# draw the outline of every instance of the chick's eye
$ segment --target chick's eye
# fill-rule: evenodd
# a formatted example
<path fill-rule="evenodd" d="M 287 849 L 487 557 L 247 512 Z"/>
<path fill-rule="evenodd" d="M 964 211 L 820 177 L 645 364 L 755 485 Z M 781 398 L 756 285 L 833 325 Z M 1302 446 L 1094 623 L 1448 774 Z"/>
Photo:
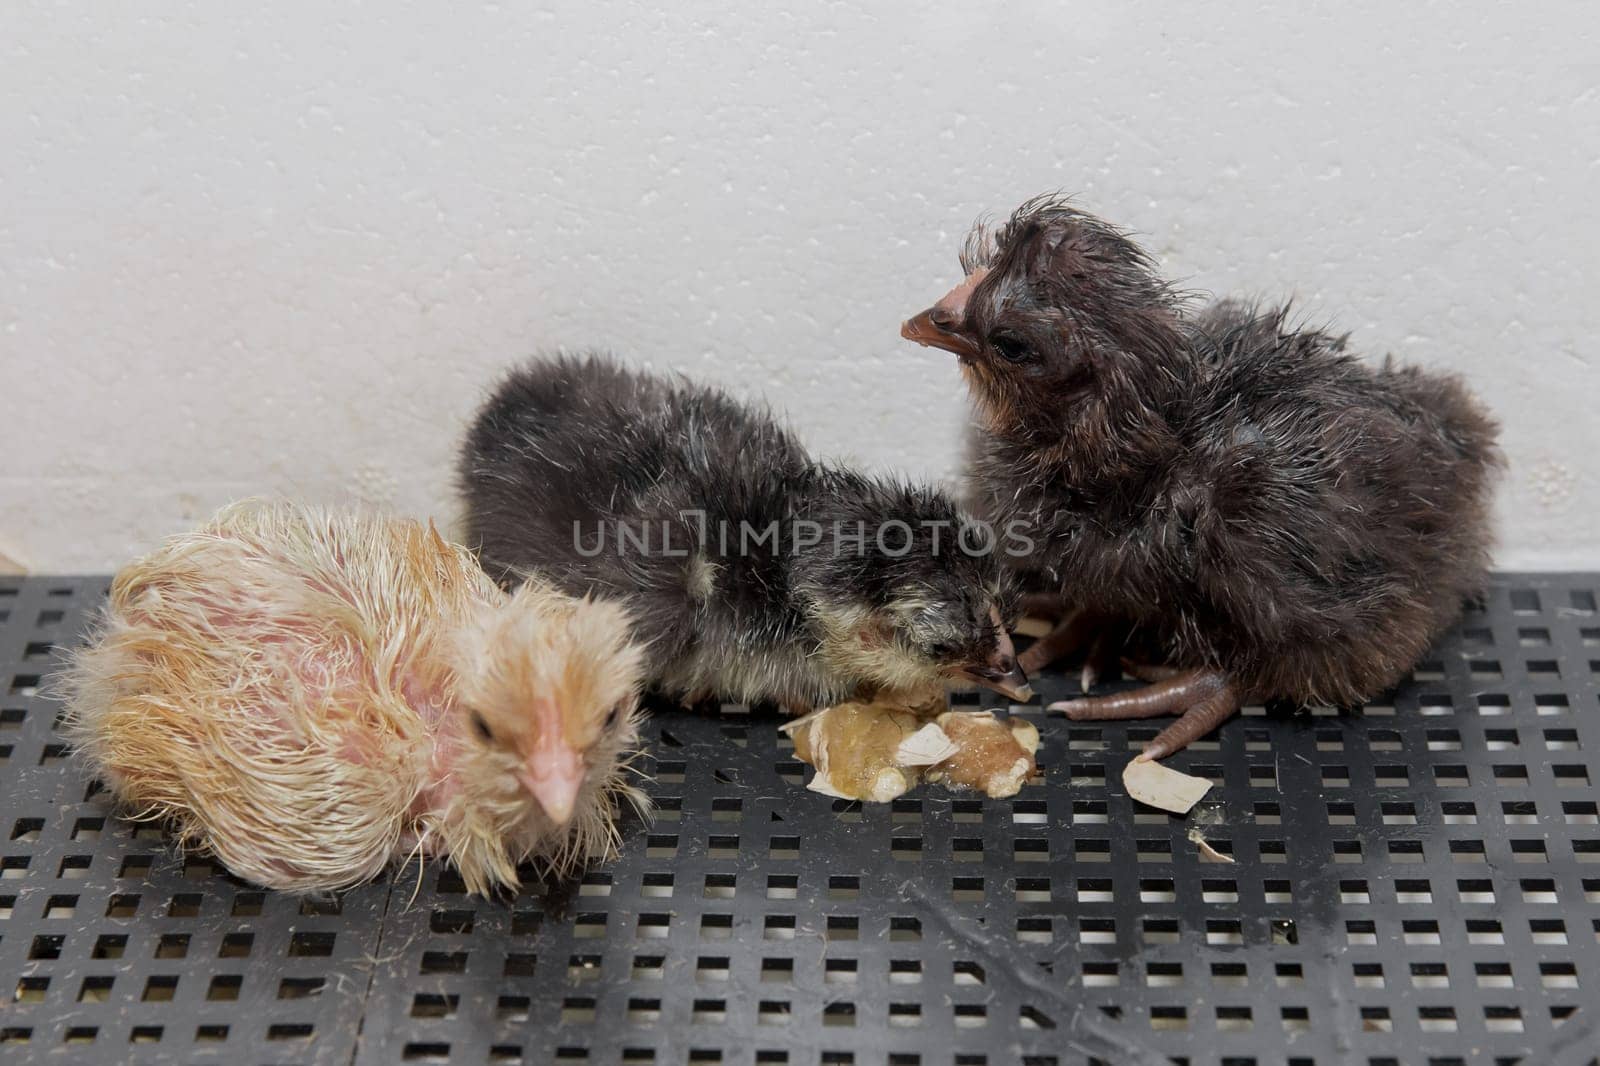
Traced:
<path fill-rule="evenodd" d="M 493 733 L 484 719 L 478 712 L 472 712 L 471 717 L 471 721 L 474 728 L 479 737 L 486 742 L 493 742 L 494 738 Z"/>
<path fill-rule="evenodd" d="M 605 728 L 608 730 L 614 729 L 620 721 L 622 713 L 622 705 L 617 705 L 612 708 L 608 714 L 605 721 Z"/>
<path fill-rule="evenodd" d="M 1017 335 L 1009 333 L 1000 333 L 990 337 L 990 344 L 1003 359 L 1015 363 L 1026 361 L 1032 358 L 1032 350 L 1026 341 Z"/>

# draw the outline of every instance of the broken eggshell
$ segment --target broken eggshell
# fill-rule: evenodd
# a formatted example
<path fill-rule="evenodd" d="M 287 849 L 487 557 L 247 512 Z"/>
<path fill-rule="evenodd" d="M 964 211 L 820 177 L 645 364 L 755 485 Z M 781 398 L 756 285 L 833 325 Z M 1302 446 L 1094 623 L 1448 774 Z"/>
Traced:
<path fill-rule="evenodd" d="M 1175 814 L 1186 815 L 1212 786 L 1208 780 L 1176 771 L 1153 760 L 1133 759 L 1125 767 L 1122 778 L 1124 786 L 1130 797 L 1140 802 Z"/>
<path fill-rule="evenodd" d="M 1036 770 L 1034 755 L 1039 745 L 1039 733 L 1032 723 L 1016 717 L 1003 722 L 987 711 L 953 711 L 940 715 L 936 722 L 953 743 L 957 751 L 929 772 L 928 779 L 955 788 L 969 788 L 981 791 L 994 799 L 1015 796 Z"/>
<path fill-rule="evenodd" d="M 817 768 L 807 788 L 829 796 L 888 803 L 919 783 L 923 776 L 953 788 L 974 788 L 995 797 L 1013 796 L 1036 770 L 1033 755 L 1039 743 L 1037 730 L 1029 723 L 1015 719 L 1005 724 L 987 711 L 945 712 L 932 721 L 897 704 L 877 703 L 847 703 L 817 711 L 782 727 L 794 740 L 796 758 Z"/>
<path fill-rule="evenodd" d="M 921 768 L 953 755 L 954 747 L 938 727 L 903 708 L 882 704 L 847 703 L 821 709 L 782 727 L 794 740 L 796 757 L 817 769 L 807 787 L 826 796 L 888 803 L 918 784 Z"/>

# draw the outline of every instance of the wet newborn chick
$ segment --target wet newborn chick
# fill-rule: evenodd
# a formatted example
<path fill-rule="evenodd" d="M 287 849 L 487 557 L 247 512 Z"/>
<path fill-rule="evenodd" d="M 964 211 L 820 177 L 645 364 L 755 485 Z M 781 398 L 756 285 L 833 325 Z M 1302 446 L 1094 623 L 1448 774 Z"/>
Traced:
<path fill-rule="evenodd" d="M 457 474 L 466 505 L 466 536 L 491 574 L 508 583 L 534 570 L 570 593 L 619 597 L 629 604 L 648 655 L 648 675 L 665 692 L 690 701 L 712 697 L 744 702 L 772 700 L 798 711 L 831 704 L 868 692 L 927 693 L 953 681 L 986 684 L 1016 699 L 1030 699 L 1004 623 L 1010 604 L 998 557 L 973 535 L 966 551 L 957 542 L 965 516 L 943 493 L 816 462 L 770 414 L 735 401 L 721 391 L 623 368 L 608 358 L 565 356 L 536 361 L 508 375 L 479 413 L 464 445 Z"/>
<path fill-rule="evenodd" d="M 905 338 L 954 352 L 975 398 L 977 418 L 971 473 L 980 514 L 1026 522 L 1038 547 L 1022 566 L 1035 588 L 1069 593 L 1084 613 L 1041 640 L 1038 666 L 1083 632 L 1082 618 L 1123 618 L 1165 659 L 1164 679 L 1140 691 L 1058 704 L 1074 720 L 1182 715 L 1146 747 L 1142 758 L 1158 758 L 1191 743 L 1250 701 L 1276 698 L 1339 705 L 1357 704 L 1400 680 L 1483 581 L 1490 535 L 1491 476 L 1499 462 L 1494 421 L 1454 377 L 1391 364 L 1370 368 L 1346 352 L 1344 338 L 1290 325 L 1286 312 L 1226 302 L 1196 312 L 1157 275 L 1153 261 L 1123 233 L 1055 198 L 1025 203 L 997 233 L 975 232 L 962 258 L 967 277 L 939 302 L 904 325 Z"/>
<path fill-rule="evenodd" d="M 76 654 L 64 679 L 70 733 L 97 773 L 135 817 L 168 820 L 183 844 L 205 847 L 237 875 L 268 887 L 296 891 L 335 889 L 369 879 L 408 855 L 447 855 L 473 893 L 518 884 L 517 864 L 527 859 L 557 871 L 612 852 L 619 801 L 643 802 L 623 777 L 637 738 L 635 712 L 642 652 L 628 641 L 629 619 L 616 604 L 574 599 L 536 582 L 507 595 L 485 576 L 468 551 L 443 541 L 431 525 L 382 517 L 332 514 L 284 503 L 247 502 L 225 509 L 198 531 L 176 537 L 118 573 L 96 639 Z"/>

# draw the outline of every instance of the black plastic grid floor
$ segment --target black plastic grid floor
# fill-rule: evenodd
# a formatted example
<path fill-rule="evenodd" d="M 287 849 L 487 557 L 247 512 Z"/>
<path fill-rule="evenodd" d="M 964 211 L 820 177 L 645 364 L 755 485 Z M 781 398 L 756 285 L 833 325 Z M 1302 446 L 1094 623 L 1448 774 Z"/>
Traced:
<path fill-rule="evenodd" d="M 264 893 L 165 847 L 158 832 L 118 821 L 51 729 L 58 709 L 35 694 L 57 644 L 73 640 L 105 589 L 104 579 L 0 580 L 0 1058 L 98 1062 L 540 1063 L 1043 1064 L 1590 1064 L 1600 1061 L 1600 832 L 1594 784 L 1600 769 L 1600 575 L 1507 576 L 1398 693 L 1357 713 L 1267 717 L 1259 708 L 1173 762 L 1219 784 L 1188 821 L 1135 806 L 1121 791 L 1120 769 L 1154 724 L 1076 724 L 1040 715 L 1044 780 L 1009 801 L 966 798 L 925 788 L 889 806 L 863 807 L 810 794 L 773 719 L 729 707 L 720 718 L 658 713 L 648 727 L 660 813 L 653 826 L 629 825 L 623 858 L 569 885 L 538 887 L 507 903 L 469 899 L 451 872 L 435 866 L 318 903 Z M 1234 864 L 1204 860 L 1188 833 L 1195 826 Z M 1047 702 L 1071 690 L 1056 677 L 1038 686 Z"/>

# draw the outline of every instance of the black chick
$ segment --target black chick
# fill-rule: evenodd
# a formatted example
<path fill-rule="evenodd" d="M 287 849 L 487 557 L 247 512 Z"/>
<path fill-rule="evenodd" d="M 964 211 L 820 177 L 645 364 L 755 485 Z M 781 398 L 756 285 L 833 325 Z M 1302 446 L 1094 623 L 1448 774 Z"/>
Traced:
<path fill-rule="evenodd" d="M 952 681 L 984 684 L 1021 701 L 1031 697 L 1004 624 L 1015 601 L 996 553 L 981 553 L 982 537 L 956 538 L 968 518 L 944 493 L 816 462 L 768 412 L 741 404 L 719 390 L 629 370 L 602 356 L 559 356 L 512 371 L 479 412 L 459 458 L 458 481 L 467 505 L 467 543 L 479 547 L 484 568 L 504 584 L 534 570 L 573 594 L 591 593 L 627 600 L 657 689 L 686 699 L 773 700 L 796 711 L 835 703 L 866 691 L 924 696 Z"/>
<path fill-rule="evenodd" d="M 1161 654 L 1164 664 L 1140 672 L 1155 683 L 1135 692 L 1052 705 L 1078 720 L 1181 714 L 1139 756 L 1156 759 L 1182 748 L 1235 713 L 1244 700 L 1354 705 L 1393 685 L 1410 669 L 1484 579 L 1490 541 L 1491 476 L 1500 464 L 1496 423 L 1455 377 L 1392 364 L 1371 368 L 1345 352 L 1345 338 L 1290 325 L 1286 310 L 1223 302 L 1197 312 L 1157 274 L 1152 259 L 1125 234 L 1053 197 L 1025 203 L 998 232 L 975 231 L 962 255 L 965 281 L 901 329 L 907 339 L 955 352 L 977 403 L 970 475 L 980 515 L 1026 521 L 1037 547 L 1022 567 L 1037 587 L 1065 594 L 1081 609 L 1022 658 L 1031 669 L 1066 650 L 1091 618 L 1119 618 Z"/>

